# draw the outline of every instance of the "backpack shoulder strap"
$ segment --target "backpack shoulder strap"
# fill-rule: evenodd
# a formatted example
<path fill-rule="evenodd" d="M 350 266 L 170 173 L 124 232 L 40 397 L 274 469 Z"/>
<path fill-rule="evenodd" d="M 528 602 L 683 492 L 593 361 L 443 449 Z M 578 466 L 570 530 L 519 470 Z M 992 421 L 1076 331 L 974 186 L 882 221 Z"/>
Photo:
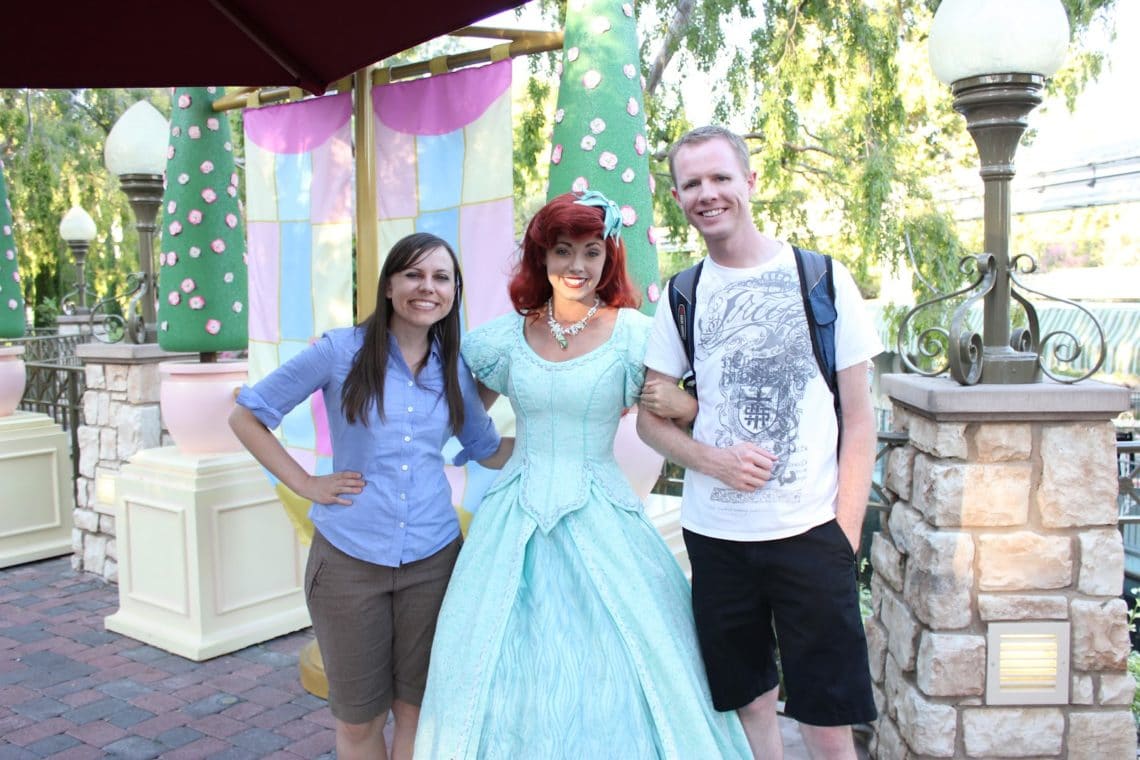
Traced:
<path fill-rule="evenodd" d="M 674 322 L 685 349 L 685 353 L 691 368 L 694 363 L 695 335 L 695 308 L 697 287 L 704 261 L 702 260 L 696 264 L 676 274 L 668 280 L 667 289 L 670 311 Z"/>
<path fill-rule="evenodd" d="M 831 257 L 810 250 L 793 247 L 799 277 L 804 309 L 808 320 L 813 351 L 822 376 L 833 394 L 837 417 L 841 419 L 837 380 L 835 337 L 835 324 L 838 316 L 835 301 L 833 262 Z"/>

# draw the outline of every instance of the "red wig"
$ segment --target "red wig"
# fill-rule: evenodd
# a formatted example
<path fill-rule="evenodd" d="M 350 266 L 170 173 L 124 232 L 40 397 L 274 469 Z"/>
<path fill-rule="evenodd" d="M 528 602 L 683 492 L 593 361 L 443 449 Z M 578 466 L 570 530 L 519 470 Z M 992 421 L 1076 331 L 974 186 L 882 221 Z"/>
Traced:
<path fill-rule="evenodd" d="M 619 239 L 603 236 L 604 213 L 602 208 L 574 203 L 580 194 L 567 193 L 554 198 L 535 214 L 527 226 L 522 245 L 522 254 L 508 287 L 510 297 L 517 312 L 524 315 L 541 307 L 553 295 L 545 264 L 547 252 L 554 247 L 560 237 L 578 238 L 596 235 L 604 239 L 606 256 L 596 293 L 605 304 L 615 307 L 638 307 L 640 301 L 627 273 L 625 246 Z"/>

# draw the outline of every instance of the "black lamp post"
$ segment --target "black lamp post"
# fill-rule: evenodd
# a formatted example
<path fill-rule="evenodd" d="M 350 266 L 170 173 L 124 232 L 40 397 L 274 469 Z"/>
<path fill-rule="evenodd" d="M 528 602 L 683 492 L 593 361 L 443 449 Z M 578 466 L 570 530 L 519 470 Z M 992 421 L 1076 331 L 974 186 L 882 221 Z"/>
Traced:
<path fill-rule="evenodd" d="M 87 284 L 85 270 L 85 261 L 91 241 L 95 238 L 97 231 L 95 223 L 89 214 L 79 206 L 74 206 L 62 217 L 59 227 L 59 234 L 69 247 L 76 264 L 76 289 L 78 304 L 73 303 L 65 297 L 64 310 L 66 314 L 85 315 L 90 312 L 87 302 Z"/>
<path fill-rule="evenodd" d="M 154 273 L 153 240 L 157 229 L 156 220 L 163 194 L 168 141 L 168 122 L 149 102 L 140 101 L 129 108 L 115 124 L 108 136 L 104 149 L 106 167 L 119 178 L 121 188 L 126 195 L 134 213 L 138 235 L 140 268 L 127 322 L 127 334 L 137 343 L 153 342 L 155 338 L 157 278 Z"/>
<path fill-rule="evenodd" d="M 930 63 L 939 79 L 952 87 L 954 109 L 963 115 L 980 154 L 984 192 L 984 253 L 963 260 L 963 271 L 973 268 L 977 278 L 969 287 L 916 306 L 900 324 L 899 352 L 909 369 L 931 376 L 947 368 L 958 383 L 1037 383 L 1041 371 L 1058 380 L 1074 380 L 1054 375 L 1041 362 L 1044 346 L 1053 337 L 1069 341 L 1053 350 L 1058 361 L 1071 362 L 1083 351 L 1075 337 L 1067 332 L 1040 336 L 1035 308 L 1011 286 L 1042 295 L 1018 282 L 1018 271 L 1033 271 L 1036 265 L 1028 255 L 1010 257 L 1009 243 L 1012 213 L 1010 184 L 1015 173 L 1014 156 L 1032 110 L 1041 103 L 1045 80 L 1061 66 L 1068 45 L 1069 25 L 1060 0 L 1020 0 L 1016 2 L 984 0 L 943 0 L 935 15 L 929 40 Z M 941 336 L 946 348 L 947 364 L 933 371 L 921 370 L 910 361 L 904 340 L 910 317 L 923 308 L 959 295 L 966 299 L 955 311 L 949 329 L 933 328 L 919 337 L 923 348 L 931 331 Z M 983 300 L 983 332 L 980 336 L 965 325 L 968 311 L 979 299 Z M 1018 301 L 1026 311 L 1029 327 L 1013 330 L 1010 317 L 1011 298 Z M 1103 334 L 1101 330 L 1101 362 L 1104 354 Z"/>

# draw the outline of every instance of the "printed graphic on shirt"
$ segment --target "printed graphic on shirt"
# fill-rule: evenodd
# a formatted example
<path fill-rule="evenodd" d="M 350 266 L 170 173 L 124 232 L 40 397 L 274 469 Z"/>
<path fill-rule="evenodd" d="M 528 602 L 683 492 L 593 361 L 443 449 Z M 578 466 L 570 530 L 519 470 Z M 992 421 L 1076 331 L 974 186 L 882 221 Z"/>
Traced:
<path fill-rule="evenodd" d="M 716 411 L 715 446 L 726 447 L 748 440 L 774 453 L 778 460 L 771 479 L 785 486 L 805 476 L 805 459 L 797 449 L 803 399 L 808 382 L 817 371 L 804 314 L 796 269 L 782 268 L 729 284 L 712 298 L 699 325 L 698 360 L 719 359 L 720 380 L 713 400 Z M 711 500 L 724 503 L 761 503 L 772 489 L 746 493 L 724 487 L 713 488 Z"/>

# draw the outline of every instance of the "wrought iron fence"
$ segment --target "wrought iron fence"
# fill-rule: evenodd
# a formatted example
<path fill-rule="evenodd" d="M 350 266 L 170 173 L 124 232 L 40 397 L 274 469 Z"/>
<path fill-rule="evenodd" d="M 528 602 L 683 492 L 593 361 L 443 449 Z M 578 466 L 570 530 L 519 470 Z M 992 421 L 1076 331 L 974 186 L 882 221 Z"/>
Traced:
<path fill-rule="evenodd" d="M 68 433 L 70 438 L 73 489 L 78 476 L 79 456 L 78 430 L 83 421 L 83 396 L 85 389 L 85 370 L 76 355 L 76 347 L 90 339 L 88 335 L 69 335 L 45 334 L 39 333 L 11 341 L 16 345 L 24 345 L 27 383 L 19 409 L 47 414 Z"/>

